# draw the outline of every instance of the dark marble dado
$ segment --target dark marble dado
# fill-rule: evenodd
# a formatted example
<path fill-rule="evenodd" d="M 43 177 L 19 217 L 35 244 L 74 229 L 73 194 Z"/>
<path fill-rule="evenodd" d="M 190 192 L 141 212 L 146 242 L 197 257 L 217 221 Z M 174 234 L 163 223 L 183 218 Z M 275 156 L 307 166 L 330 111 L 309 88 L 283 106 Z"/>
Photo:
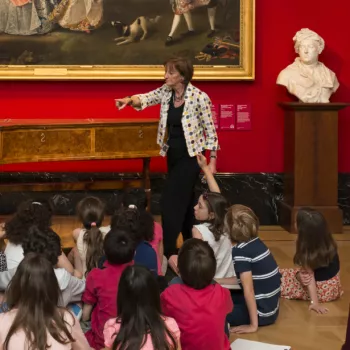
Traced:
<path fill-rule="evenodd" d="M 257 214 L 262 225 L 278 225 L 278 202 L 283 199 L 283 174 L 263 173 L 255 173 L 253 174 L 218 174 L 216 177 L 222 192 L 232 204 L 240 203 L 251 207 Z M 119 204 L 121 191 L 115 190 L 97 191 L 73 191 L 51 192 L 0 192 L 0 214 L 12 214 L 20 202 L 26 199 L 30 198 L 51 200 L 56 215 L 74 215 L 77 202 L 87 195 L 96 195 L 105 201 L 108 214 L 112 214 Z M 34 173 L 0 173 L 0 183 L 44 183 L 71 182 L 94 180 L 102 180 L 139 178 L 140 174 L 100 173 Z M 339 189 L 338 193 L 339 205 L 343 211 L 344 219 L 344 224 L 350 225 L 350 174 L 342 172 L 339 176 Z M 160 203 L 162 190 L 166 179 L 166 174 L 157 174 L 151 175 L 152 199 L 151 211 L 155 214 L 160 214 Z M 204 190 L 205 186 L 199 180 L 196 187 L 197 196 Z M 144 196 L 144 191 L 136 189 L 132 191 L 140 196 Z"/>

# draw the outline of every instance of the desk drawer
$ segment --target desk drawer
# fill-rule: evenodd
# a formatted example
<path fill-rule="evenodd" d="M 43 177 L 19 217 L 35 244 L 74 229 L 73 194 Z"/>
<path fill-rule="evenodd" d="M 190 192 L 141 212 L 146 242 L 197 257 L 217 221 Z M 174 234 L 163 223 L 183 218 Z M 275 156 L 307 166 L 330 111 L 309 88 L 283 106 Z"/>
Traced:
<path fill-rule="evenodd" d="M 91 132 L 87 129 L 51 129 L 49 130 L 41 129 L 32 130 L 31 129 L 18 131 L 2 131 L 2 160 L 31 161 L 36 161 L 39 159 L 47 158 L 51 160 L 75 157 L 81 155 L 86 155 L 91 153 Z"/>
<path fill-rule="evenodd" d="M 159 147 L 156 142 L 157 138 L 157 124 L 152 125 L 140 125 L 136 126 L 130 125 L 121 126 L 117 128 L 96 128 L 95 133 L 95 152 L 97 153 L 112 152 L 130 154 L 141 151 L 145 152 L 154 151 L 158 154 L 159 152 Z"/>

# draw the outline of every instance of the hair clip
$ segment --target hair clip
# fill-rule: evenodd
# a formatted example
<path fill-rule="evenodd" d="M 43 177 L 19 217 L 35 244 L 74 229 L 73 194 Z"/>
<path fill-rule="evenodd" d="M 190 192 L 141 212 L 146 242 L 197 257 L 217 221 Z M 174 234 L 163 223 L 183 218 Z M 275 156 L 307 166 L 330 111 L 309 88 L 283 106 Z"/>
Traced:
<path fill-rule="evenodd" d="M 204 200 L 208 200 L 208 193 L 210 193 L 206 190 L 205 190 L 202 195 Z"/>
<path fill-rule="evenodd" d="M 92 227 L 96 227 L 96 222 L 92 222 L 90 226 Z"/>

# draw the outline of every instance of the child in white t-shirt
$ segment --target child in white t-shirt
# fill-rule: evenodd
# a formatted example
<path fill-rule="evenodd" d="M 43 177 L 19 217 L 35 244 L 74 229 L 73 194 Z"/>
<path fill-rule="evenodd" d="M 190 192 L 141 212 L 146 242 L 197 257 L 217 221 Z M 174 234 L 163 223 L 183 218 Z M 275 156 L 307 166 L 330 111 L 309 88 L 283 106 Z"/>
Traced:
<path fill-rule="evenodd" d="M 235 277 L 235 274 L 232 259 L 232 247 L 228 236 L 224 231 L 224 219 L 228 205 L 227 201 L 224 196 L 220 193 L 220 189 L 215 179 L 208 166 L 207 161 L 204 155 L 201 154 L 197 156 L 197 161 L 203 172 L 209 187 L 210 192 L 205 193 L 200 196 L 197 204 L 194 208 L 195 217 L 201 224 L 193 226 L 192 233 L 193 237 L 201 239 L 208 242 L 214 252 L 217 264 L 215 278 L 220 283 L 219 279 Z M 170 267 L 178 274 L 177 263 L 177 256 L 172 256 L 169 260 Z"/>

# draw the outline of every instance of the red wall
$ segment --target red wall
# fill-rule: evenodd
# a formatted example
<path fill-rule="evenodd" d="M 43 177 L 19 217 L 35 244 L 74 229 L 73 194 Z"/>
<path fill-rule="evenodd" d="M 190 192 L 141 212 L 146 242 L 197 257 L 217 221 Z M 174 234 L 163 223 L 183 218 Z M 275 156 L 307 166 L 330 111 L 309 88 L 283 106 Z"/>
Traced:
<path fill-rule="evenodd" d="M 295 59 L 292 38 L 297 30 L 307 27 L 319 33 L 325 40 L 327 46 L 320 59 L 337 74 L 341 86 L 332 99 L 333 102 L 350 102 L 350 78 L 349 21 L 350 3 L 346 0 L 338 0 L 332 5 L 321 5 L 320 0 L 295 0 L 291 2 L 276 0 L 256 0 L 256 80 L 252 82 L 193 82 L 201 89 L 208 93 L 214 103 L 252 103 L 253 130 L 248 132 L 220 132 L 219 138 L 222 149 L 219 154 L 218 171 L 223 172 L 283 172 L 283 113 L 277 106 L 277 102 L 292 99 L 287 94 L 284 88 L 278 87 L 275 83 L 278 73 Z M 0 94 L 1 118 L 67 118 L 128 117 L 132 118 L 137 116 L 152 117 L 158 116 L 158 107 L 151 108 L 141 113 L 128 109 L 119 113 L 114 106 L 114 98 L 148 91 L 160 85 L 162 82 L 0 82 Z M 141 162 L 137 161 L 131 162 L 94 161 L 92 162 L 75 162 L 10 165 L 2 166 L 0 170 L 9 171 L 135 171 L 140 169 Z M 339 123 L 339 172 L 350 172 L 350 107 L 341 112 Z M 166 166 L 163 158 L 152 162 L 152 171 L 164 171 Z"/>

